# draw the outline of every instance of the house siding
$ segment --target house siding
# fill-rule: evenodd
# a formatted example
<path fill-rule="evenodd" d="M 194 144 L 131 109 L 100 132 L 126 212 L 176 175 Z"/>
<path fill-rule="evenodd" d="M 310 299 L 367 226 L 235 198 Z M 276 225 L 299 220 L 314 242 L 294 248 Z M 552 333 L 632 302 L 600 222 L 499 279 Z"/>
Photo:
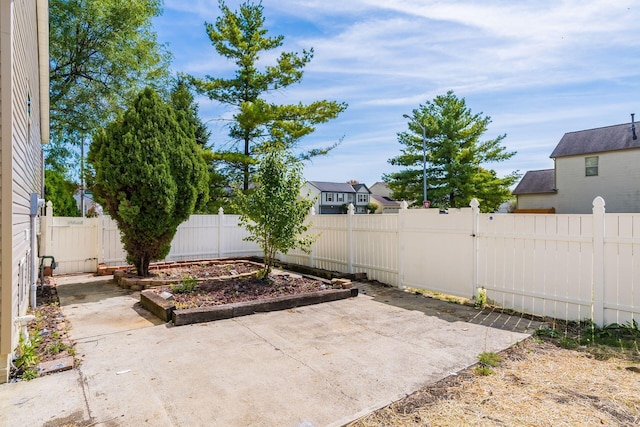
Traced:
<path fill-rule="evenodd" d="M 14 325 L 14 318 L 27 312 L 28 304 L 28 294 L 30 279 L 30 193 L 41 193 L 42 184 L 40 86 L 36 2 L 28 0 L 0 0 L 0 123 L 0 155 L 2 170 L 0 181 L 0 225 L 2 239 L 0 243 L 0 383 L 7 380 L 10 357 L 17 344 L 18 335 Z"/>
<path fill-rule="evenodd" d="M 556 158 L 556 181 L 558 190 L 556 212 L 561 213 L 587 214 L 592 212 L 592 203 L 595 197 L 600 196 L 605 200 L 607 212 L 617 213 L 640 212 L 640 149 L 631 149 Z M 591 157 L 598 156 L 598 176 L 585 176 L 585 157 Z"/>
<path fill-rule="evenodd" d="M 557 198 L 557 194 L 547 193 L 545 194 L 519 194 L 517 197 L 517 209 L 547 209 L 554 208 L 558 209 L 557 206 L 558 203 Z"/>

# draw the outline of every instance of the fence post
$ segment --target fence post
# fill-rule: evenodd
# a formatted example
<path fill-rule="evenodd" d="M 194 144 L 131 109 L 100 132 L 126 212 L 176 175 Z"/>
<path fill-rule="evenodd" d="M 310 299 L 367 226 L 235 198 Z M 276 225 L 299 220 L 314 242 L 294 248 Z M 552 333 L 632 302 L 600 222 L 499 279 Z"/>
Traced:
<path fill-rule="evenodd" d="M 348 207 L 347 217 L 348 249 L 348 273 L 351 274 L 354 272 L 353 269 L 353 226 L 354 206 L 351 202 Z"/>
<path fill-rule="evenodd" d="M 46 203 L 45 215 L 40 216 L 40 238 L 39 255 L 42 256 L 49 255 L 51 244 L 51 239 L 53 215 L 53 204 L 49 199 Z"/>
<path fill-rule="evenodd" d="M 599 196 L 593 200 L 593 263 L 592 300 L 592 314 L 593 322 L 600 327 L 604 326 L 604 280 L 605 276 L 604 271 L 605 266 L 604 251 L 604 242 L 606 233 L 605 226 L 605 202 L 603 198 Z"/>
<path fill-rule="evenodd" d="M 470 203 L 470 205 L 472 212 L 472 222 L 473 220 L 472 228 L 473 248 L 473 259 L 472 290 L 471 295 L 477 298 L 478 278 L 478 244 L 479 222 L 479 201 L 475 198 L 473 198 Z"/>
<path fill-rule="evenodd" d="M 224 217 L 224 211 L 222 207 L 220 207 L 218 211 L 218 229 L 217 244 L 217 248 L 218 258 L 222 258 L 223 256 L 222 248 L 223 240 L 222 238 Z"/>
<path fill-rule="evenodd" d="M 398 258 L 397 262 L 398 266 L 398 271 L 397 288 L 403 289 L 403 247 L 404 247 L 402 239 L 403 219 L 404 214 L 408 208 L 408 203 L 403 200 L 400 205 L 400 209 L 398 213 L 398 225 L 397 254 Z"/>
<path fill-rule="evenodd" d="M 99 269 L 100 264 L 104 262 L 104 217 L 102 213 L 95 218 L 96 223 L 97 223 L 96 227 L 97 237 L 96 241 L 97 243 L 97 253 L 96 257 L 97 261 L 97 266 Z"/>
<path fill-rule="evenodd" d="M 311 268 L 315 268 L 314 249 L 315 241 L 310 245 L 309 260 L 309 265 Z M 310 216 L 312 217 L 316 215 L 315 207 L 313 205 L 310 210 Z"/>

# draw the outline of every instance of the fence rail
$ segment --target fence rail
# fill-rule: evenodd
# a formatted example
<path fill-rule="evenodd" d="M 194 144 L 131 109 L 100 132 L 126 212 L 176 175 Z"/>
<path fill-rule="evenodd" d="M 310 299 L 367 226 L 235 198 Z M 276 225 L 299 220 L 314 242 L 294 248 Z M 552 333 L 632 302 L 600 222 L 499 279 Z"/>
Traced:
<path fill-rule="evenodd" d="M 602 198 L 595 198 L 592 215 L 506 214 L 480 214 L 475 200 L 470 208 L 449 211 L 446 216 L 433 209 L 402 210 L 397 214 L 371 215 L 310 215 L 310 233 L 317 237 L 308 254 L 298 249 L 280 257 L 282 261 L 349 273 L 366 272 L 369 278 L 395 286 L 420 288 L 473 299 L 479 288 L 484 288 L 489 299 L 503 307 L 537 315 L 574 320 L 591 319 L 599 325 L 631 322 L 640 318 L 640 214 L 606 214 Z M 53 255 L 59 263 L 57 274 L 96 270 L 98 263 L 113 265 L 125 263 L 126 254 L 122 248 L 117 223 L 107 216 L 96 218 L 65 218 L 46 216 L 41 220 L 40 255 Z M 194 215 L 179 227 L 166 260 L 177 260 L 262 255 L 256 243 L 243 240 L 248 234 L 239 224 L 239 216 L 225 214 L 221 209 L 218 215 Z"/>

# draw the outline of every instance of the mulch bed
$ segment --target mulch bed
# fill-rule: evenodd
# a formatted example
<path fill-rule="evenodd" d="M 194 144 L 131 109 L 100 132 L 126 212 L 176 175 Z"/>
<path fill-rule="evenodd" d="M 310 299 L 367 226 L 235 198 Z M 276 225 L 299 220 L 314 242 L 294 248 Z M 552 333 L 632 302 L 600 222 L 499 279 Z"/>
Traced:
<path fill-rule="evenodd" d="M 191 308 L 220 305 L 291 295 L 295 295 L 320 291 L 333 288 L 331 284 L 324 281 L 295 275 L 283 274 L 270 275 L 269 280 L 261 280 L 254 276 L 244 277 L 235 277 L 220 281 L 215 280 L 199 282 L 196 291 L 188 293 L 181 293 L 173 291 L 171 285 L 152 289 L 155 293 L 170 292 L 174 295 L 176 306 L 180 308 Z"/>

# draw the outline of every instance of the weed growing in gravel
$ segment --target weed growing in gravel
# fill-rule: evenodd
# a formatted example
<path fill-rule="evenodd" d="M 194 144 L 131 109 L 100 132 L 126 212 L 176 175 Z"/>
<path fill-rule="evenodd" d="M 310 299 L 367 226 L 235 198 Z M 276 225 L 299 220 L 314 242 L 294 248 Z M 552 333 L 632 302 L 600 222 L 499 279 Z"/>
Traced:
<path fill-rule="evenodd" d="M 499 366 L 502 361 L 501 356 L 493 352 L 482 352 L 478 357 L 479 362 L 475 369 L 475 373 L 480 376 L 485 376 L 493 374 L 493 370 L 490 368 Z"/>
<path fill-rule="evenodd" d="M 39 362 L 39 358 L 36 350 L 40 343 L 40 339 L 38 335 L 32 336 L 28 343 L 20 334 L 18 349 L 13 363 L 18 372 L 18 376 L 24 380 L 30 380 L 37 377 L 37 370 L 34 369 Z"/>

